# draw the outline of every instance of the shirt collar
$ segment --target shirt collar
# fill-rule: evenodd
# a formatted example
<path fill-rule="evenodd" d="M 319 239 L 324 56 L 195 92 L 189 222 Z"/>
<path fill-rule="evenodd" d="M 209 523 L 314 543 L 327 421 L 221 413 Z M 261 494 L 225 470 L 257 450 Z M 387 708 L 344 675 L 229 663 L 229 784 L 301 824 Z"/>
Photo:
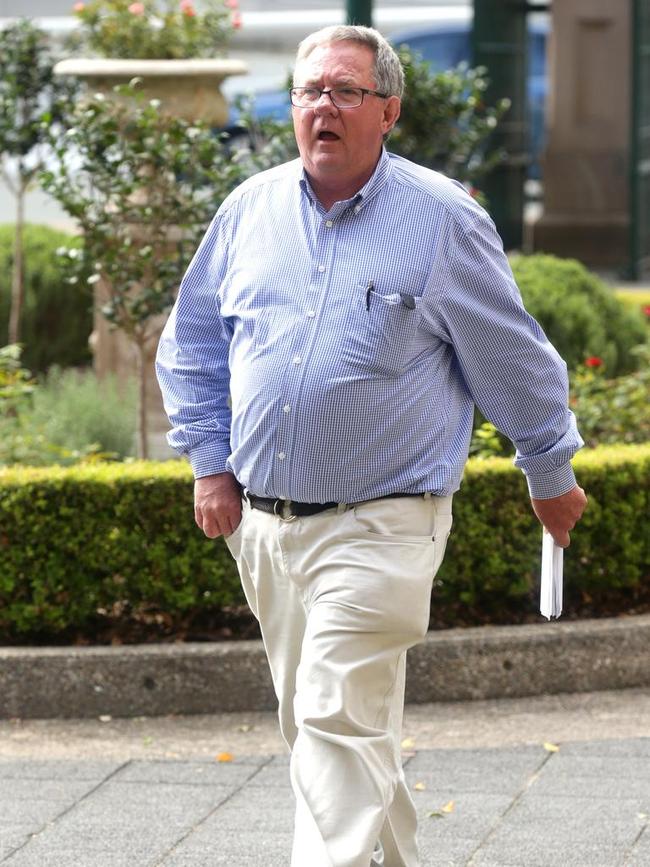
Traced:
<path fill-rule="evenodd" d="M 388 180 L 392 172 L 392 164 L 386 149 L 382 146 L 380 157 L 373 173 L 364 186 L 352 198 L 337 203 L 332 209 L 339 207 L 342 211 L 354 206 L 357 212 L 373 197 L 381 190 Z M 299 176 L 299 184 L 302 191 L 307 197 L 311 204 L 321 209 L 322 208 L 310 184 L 306 171 L 303 166 Z"/>

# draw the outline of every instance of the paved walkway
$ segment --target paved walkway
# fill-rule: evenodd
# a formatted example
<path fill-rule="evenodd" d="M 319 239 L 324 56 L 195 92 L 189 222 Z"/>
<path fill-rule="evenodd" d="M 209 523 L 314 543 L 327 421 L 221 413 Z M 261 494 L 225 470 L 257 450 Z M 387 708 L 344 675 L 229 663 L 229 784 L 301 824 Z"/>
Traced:
<path fill-rule="evenodd" d="M 0 864 L 21 867 L 288 867 L 293 809 L 286 755 L 282 754 L 272 714 L 237 714 L 221 716 L 123 720 L 0 721 Z M 420 839 L 423 867 L 470 864 L 485 867 L 601 867 L 650 865 L 650 689 L 510 700 L 411 706 L 406 715 L 404 748 L 406 771 L 420 815 Z M 218 754 L 232 751 L 232 761 L 217 761 Z"/>

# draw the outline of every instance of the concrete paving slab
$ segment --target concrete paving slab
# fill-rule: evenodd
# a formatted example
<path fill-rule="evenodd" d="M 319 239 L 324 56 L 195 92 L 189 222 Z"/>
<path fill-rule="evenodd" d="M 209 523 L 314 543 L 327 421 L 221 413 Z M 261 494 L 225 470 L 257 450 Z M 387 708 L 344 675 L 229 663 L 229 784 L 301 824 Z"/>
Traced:
<path fill-rule="evenodd" d="M 122 766 L 123 762 L 79 761 L 48 759 L 43 760 L 33 759 L 0 759 L 0 781 L 16 779 L 39 780 L 54 780 L 65 779 L 71 781 L 76 780 L 94 782 L 99 782 L 113 774 L 118 768 Z"/>
<path fill-rule="evenodd" d="M 226 801 L 211 815 L 192 831 L 188 844 L 197 845 L 206 845 L 215 839 L 222 840 L 252 827 L 260 834 L 291 833 L 293 827 L 294 801 L 290 787 L 278 787 L 271 785 L 264 788 L 256 788 L 248 787 L 236 793 Z"/>
<path fill-rule="evenodd" d="M 509 844 L 500 843 L 490 844 L 481 848 L 473 857 L 470 863 L 472 867 L 624 867 L 626 863 L 626 854 L 616 847 L 584 844 L 567 845 L 563 840 L 560 844 L 550 841 L 535 839 L 527 843 L 517 842 Z"/>
<path fill-rule="evenodd" d="M 215 762 L 216 744 L 228 748 L 229 735 L 243 723 L 207 717 L 198 721 L 179 718 L 154 721 L 160 742 L 143 751 L 142 736 L 151 721 L 83 721 L 82 725 L 50 721 L 7 727 L 17 737 L 0 738 L 0 792 L 8 809 L 0 813 L 0 864 L 15 867 L 206 867 L 286 867 L 290 856 L 294 808 L 286 752 L 261 751 L 269 738 L 263 722 L 256 731 L 239 732 L 243 741 L 256 747 L 250 755 L 238 753 L 232 762 Z M 405 743 L 406 777 L 418 809 L 423 867 L 650 867 L 650 737 L 638 726 L 639 708 L 649 707 L 646 691 L 627 690 L 617 694 L 550 697 L 440 706 L 407 710 L 407 724 L 418 740 Z M 441 819 L 430 816 L 452 801 L 454 808 Z M 110 729 L 111 760 L 104 755 L 107 725 Z M 7 786 L 16 783 L 21 798 L 7 797 Z M 555 740 L 560 750 L 548 752 L 542 742 Z M 580 743 L 561 736 L 568 731 L 580 733 Z M 39 747 L 32 767 L 27 745 Z M 64 800 L 39 799 L 39 786 L 47 796 Z"/>
<path fill-rule="evenodd" d="M 481 838 L 463 838 L 459 837 L 437 838 L 420 837 L 419 844 L 420 857 L 423 865 L 441 867 L 466 867 L 470 862 L 471 857 L 481 844 Z"/>
<path fill-rule="evenodd" d="M 442 790 L 422 791 L 413 790 L 412 794 L 418 814 L 420 840 L 446 840 L 450 838 L 473 839 L 483 839 L 495 828 L 512 803 L 512 796 L 477 793 L 460 793 L 453 789 Z M 453 803 L 453 810 L 448 813 L 444 812 L 443 807 Z"/>
<path fill-rule="evenodd" d="M 620 776 L 601 779 L 591 776 L 577 776 L 569 774 L 558 774 L 544 773 L 532 782 L 531 791 L 536 795 L 569 795 L 575 797 L 585 797 L 602 800 L 604 810 L 608 802 L 622 798 L 647 797 L 650 784 L 650 774 L 646 779 L 634 778 L 630 779 Z"/>
<path fill-rule="evenodd" d="M 407 776 L 430 788 L 446 788 L 460 792 L 480 792 L 484 794 L 495 794 L 517 790 L 524 786 L 531 775 L 538 771 L 549 756 L 542 747 L 535 747 L 518 750 L 465 750 L 437 751 L 433 753 L 418 753 L 407 765 Z"/>
<path fill-rule="evenodd" d="M 629 862 L 629 867 L 639 867 L 650 864 L 650 827 L 646 826 L 637 839 L 631 851 Z"/>
<path fill-rule="evenodd" d="M 123 767 L 112 779 L 117 783 L 150 783 L 187 784 L 205 786 L 235 787 L 243 784 L 257 773 L 264 763 L 264 759 L 249 758 L 228 762 L 216 762 L 210 763 L 203 761 L 186 762 L 182 764 L 165 761 L 146 762 L 142 760 L 131 762 Z"/>

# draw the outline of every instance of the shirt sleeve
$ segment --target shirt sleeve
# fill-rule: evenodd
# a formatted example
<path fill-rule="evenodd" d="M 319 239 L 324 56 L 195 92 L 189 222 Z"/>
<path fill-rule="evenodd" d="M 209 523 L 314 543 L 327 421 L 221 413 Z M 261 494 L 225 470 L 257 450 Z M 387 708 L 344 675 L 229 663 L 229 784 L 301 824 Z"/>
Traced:
<path fill-rule="evenodd" d="M 217 214 L 202 241 L 182 281 L 177 299 L 160 338 L 156 360 L 156 370 L 166 412 L 172 427 L 166 438 L 172 448 L 189 457 L 196 478 L 225 471 L 231 450 L 230 445 L 231 410 L 229 404 L 229 389 L 230 377 L 228 359 L 231 334 L 220 313 L 219 288 L 226 272 L 228 255 L 228 245 L 225 219 Z"/>
<path fill-rule="evenodd" d="M 469 227 L 454 226 L 444 258 L 443 277 L 438 283 L 437 318 L 446 340 L 451 344 L 468 390 L 482 413 L 515 444 L 516 451 L 515 464 L 525 473 L 531 497 L 543 499 L 558 496 L 572 489 L 576 482 L 570 460 L 583 443 L 568 405 L 568 379 L 566 365 L 535 320 L 525 309 L 498 234 L 487 214 L 481 210 L 473 213 Z"/>

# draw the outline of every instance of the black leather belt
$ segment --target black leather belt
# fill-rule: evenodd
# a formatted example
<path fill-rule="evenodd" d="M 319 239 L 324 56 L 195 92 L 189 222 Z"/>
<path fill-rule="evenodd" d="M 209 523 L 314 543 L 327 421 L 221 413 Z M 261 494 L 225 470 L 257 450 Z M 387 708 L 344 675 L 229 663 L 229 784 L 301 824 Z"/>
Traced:
<path fill-rule="evenodd" d="M 337 509 L 341 504 L 336 502 L 316 503 L 304 503 L 280 499 L 259 497 L 246 491 L 245 495 L 252 508 L 256 509 L 285 518 L 292 517 L 303 517 L 313 515 L 331 509 Z M 374 499 L 385 499 L 411 497 L 425 497 L 429 495 L 422 493 L 391 493 Z M 359 503 L 343 504 L 349 507 Z"/>

